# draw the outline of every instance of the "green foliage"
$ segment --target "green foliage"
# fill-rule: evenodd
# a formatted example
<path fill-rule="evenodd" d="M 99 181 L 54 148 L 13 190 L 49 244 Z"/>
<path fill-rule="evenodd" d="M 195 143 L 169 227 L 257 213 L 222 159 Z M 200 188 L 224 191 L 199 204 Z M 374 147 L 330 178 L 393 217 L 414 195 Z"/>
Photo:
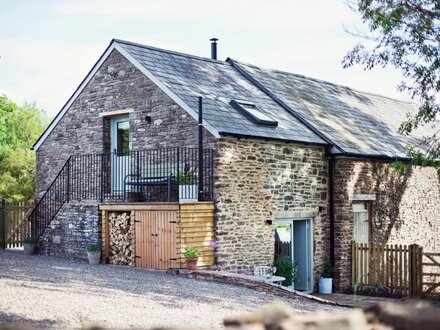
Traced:
<path fill-rule="evenodd" d="M 196 173 L 195 175 L 194 171 L 188 171 L 186 172 L 179 172 L 176 177 L 180 185 L 193 185 L 196 178 Z"/>
<path fill-rule="evenodd" d="M 282 257 L 275 260 L 276 274 L 277 276 L 281 276 L 287 278 L 282 283 L 283 286 L 291 286 L 293 282 L 294 283 L 298 281 L 299 277 L 298 276 L 298 267 L 296 263 L 292 261 L 289 257 Z"/>
<path fill-rule="evenodd" d="M 196 249 L 196 248 L 195 248 L 190 247 L 186 248 L 183 254 L 185 258 L 199 258 L 197 257 L 201 256 L 201 252 Z"/>
<path fill-rule="evenodd" d="M 101 244 L 97 243 L 91 243 L 86 245 L 86 251 L 89 252 L 100 252 L 102 249 Z"/>
<path fill-rule="evenodd" d="M 11 101 L 5 96 L 0 96 L 0 198 L 10 201 L 21 201 L 31 203 L 35 197 L 35 152 L 29 149 L 43 131 L 49 121 L 43 110 L 37 109 L 35 105 L 26 104 L 20 107 Z"/>
<path fill-rule="evenodd" d="M 429 125 L 434 125 L 440 113 L 440 6 L 439 0 L 414 0 L 410 1 L 392 0 L 385 1 L 379 0 L 348 0 L 349 6 L 361 15 L 363 22 L 369 26 L 370 34 L 366 38 L 373 42 L 370 48 L 362 44 L 358 44 L 344 57 L 343 66 L 348 68 L 358 63 L 368 70 L 377 67 L 393 66 L 401 71 L 404 78 L 398 90 L 408 92 L 419 107 L 418 112 L 414 114 L 409 114 L 406 120 L 401 124 L 400 133 L 408 135 L 416 129 Z M 416 158 L 412 161 L 414 165 L 440 167 L 436 160 L 440 159 L 440 138 L 438 130 L 434 135 L 425 137 L 423 143 L 425 147 L 421 149 L 409 149 L 408 156 Z"/>
<path fill-rule="evenodd" d="M 24 244 L 36 244 L 38 240 L 37 239 L 36 237 L 30 236 L 28 237 L 26 237 L 23 241 Z"/>
<path fill-rule="evenodd" d="M 321 275 L 324 278 L 333 278 L 334 274 L 334 267 L 330 261 L 329 259 L 326 259 L 323 266 L 323 271 Z"/>

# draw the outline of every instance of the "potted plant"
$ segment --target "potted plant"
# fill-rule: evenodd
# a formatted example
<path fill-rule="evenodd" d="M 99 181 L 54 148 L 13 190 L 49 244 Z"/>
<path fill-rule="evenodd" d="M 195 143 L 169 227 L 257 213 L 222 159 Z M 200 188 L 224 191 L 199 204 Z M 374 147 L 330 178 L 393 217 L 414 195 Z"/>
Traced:
<path fill-rule="evenodd" d="M 272 268 L 274 271 L 275 275 L 285 277 L 285 279 L 282 283 L 283 286 L 290 287 L 294 288 L 294 283 L 298 281 L 299 277 L 298 276 L 298 268 L 297 263 L 293 261 L 288 257 L 282 257 L 275 260 L 275 264 Z"/>
<path fill-rule="evenodd" d="M 97 243 L 90 243 L 86 245 L 86 250 L 88 258 L 89 264 L 91 264 L 95 265 L 99 264 L 101 257 L 101 244 Z"/>
<path fill-rule="evenodd" d="M 191 270 L 195 270 L 197 265 L 199 255 L 200 257 L 201 255 L 201 253 L 195 248 L 190 247 L 186 248 L 183 254 L 185 258 L 186 264 L 186 269 Z"/>
<path fill-rule="evenodd" d="M 321 276 L 319 280 L 319 293 L 324 294 L 331 294 L 332 292 L 332 284 L 334 271 L 334 267 L 328 259 L 324 262 L 324 268 Z"/>
<path fill-rule="evenodd" d="M 32 236 L 28 236 L 30 237 L 26 237 L 23 241 L 24 253 L 24 255 L 33 255 L 36 244 L 38 240 L 34 237 Z"/>
<path fill-rule="evenodd" d="M 179 201 L 194 201 L 198 200 L 198 185 L 194 183 L 196 183 L 196 179 L 197 177 L 194 171 L 188 170 L 184 172 L 180 172 L 177 174 L 177 178 L 179 185 Z"/>

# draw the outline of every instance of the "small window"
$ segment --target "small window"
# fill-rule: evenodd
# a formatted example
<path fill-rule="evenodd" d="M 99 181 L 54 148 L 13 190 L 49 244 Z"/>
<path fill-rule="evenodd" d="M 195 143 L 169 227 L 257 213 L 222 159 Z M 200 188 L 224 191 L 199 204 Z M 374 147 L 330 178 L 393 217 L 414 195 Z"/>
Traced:
<path fill-rule="evenodd" d="M 271 126 L 277 126 L 278 124 L 279 123 L 265 114 L 252 103 L 251 102 L 243 101 L 232 100 L 230 103 L 232 105 L 242 113 L 257 124 Z"/>

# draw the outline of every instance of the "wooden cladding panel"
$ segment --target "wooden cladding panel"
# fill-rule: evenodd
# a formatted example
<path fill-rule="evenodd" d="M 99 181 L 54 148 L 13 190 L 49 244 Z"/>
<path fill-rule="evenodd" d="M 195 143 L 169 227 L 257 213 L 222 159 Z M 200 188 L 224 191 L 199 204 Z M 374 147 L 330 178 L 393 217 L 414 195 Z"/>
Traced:
<path fill-rule="evenodd" d="M 215 239 L 214 232 L 214 202 L 185 202 L 187 203 L 141 204 L 103 204 L 99 207 L 102 211 L 103 257 L 103 261 L 108 262 L 109 253 L 108 244 L 109 231 L 108 218 L 110 212 L 131 210 L 131 221 L 135 221 L 134 228 L 134 234 L 131 241 L 136 256 L 135 267 L 162 269 L 185 267 L 185 260 L 182 254 L 186 247 L 197 248 L 202 254 L 198 261 L 198 268 L 214 265 L 214 251 L 209 245 L 211 241 Z"/>
<path fill-rule="evenodd" d="M 179 240 L 178 245 L 180 260 L 180 267 L 185 268 L 185 259 L 182 254 L 187 247 L 192 247 L 197 249 L 203 254 L 199 258 L 197 266 L 202 267 L 210 266 L 214 264 L 214 250 L 208 245 L 215 239 L 214 232 L 214 204 L 211 202 L 200 203 L 197 202 L 193 203 L 184 203 L 180 204 L 180 208 L 178 216 L 179 220 Z"/>

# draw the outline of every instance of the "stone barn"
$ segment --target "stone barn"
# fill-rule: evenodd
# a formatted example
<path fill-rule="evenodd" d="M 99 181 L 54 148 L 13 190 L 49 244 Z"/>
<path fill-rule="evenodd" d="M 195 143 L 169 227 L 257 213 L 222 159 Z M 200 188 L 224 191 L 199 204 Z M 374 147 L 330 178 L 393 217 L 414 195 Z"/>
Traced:
<path fill-rule="evenodd" d="M 298 264 L 299 280 L 295 287 L 300 290 L 313 291 L 327 258 L 336 265 L 336 280 L 339 290 L 350 286 L 350 250 L 352 241 L 410 244 L 416 242 L 432 250 L 439 250 L 440 222 L 440 197 L 437 173 L 431 168 L 413 168 L 402 177 L 391 165 L 396 160 L 408 161 L 405 147 L 419 142 L 421 135 L 401 136 L 396 131 L 408 112 L 417 111 L 412 104 L 291 73 L 263 68 L 229 58 L 224 61 L 185 54 L 120 40 L 112 40 L 109 46 L 34 146 L 37 158 L 37 193 L 39 201 L 31 215 L 34 233 L 39 237 L 39 253 L 71 258 L 85 258 L 84 245 L 89 241 L 103 242 L 103 261 L 108 262 L 161 269 L 182 267 L 181 251 L 191 245 L 202 251 L 198 267 L 217 265 L 224 270 L 273 264 L 274 258 L 289 257 Z M 215 251 L 209 244 L 217 241 Z"/>

